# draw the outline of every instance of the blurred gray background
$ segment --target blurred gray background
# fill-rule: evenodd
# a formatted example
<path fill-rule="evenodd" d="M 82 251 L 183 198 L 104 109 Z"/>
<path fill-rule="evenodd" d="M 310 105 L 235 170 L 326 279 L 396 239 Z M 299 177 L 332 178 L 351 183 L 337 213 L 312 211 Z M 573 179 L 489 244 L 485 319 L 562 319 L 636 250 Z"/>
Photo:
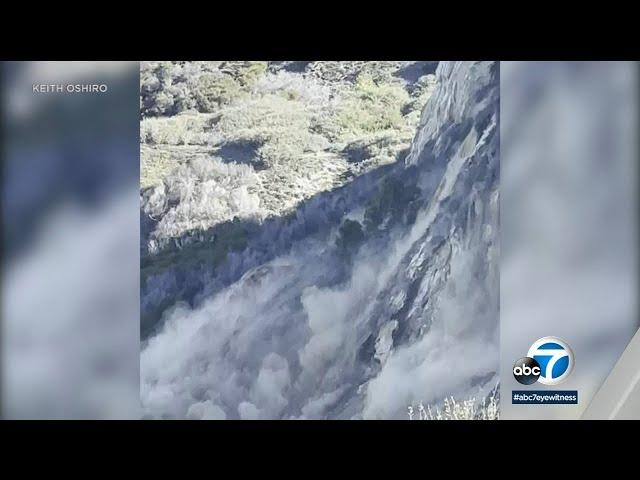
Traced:
<path fill-rule="evenodd" d="M 139 164 L 138 130 L 139 126 L 138 63 L 115 62 L 19 62 L 2 64 L 3 183 L 2 194 L 2 413 L 5 418 L 134 418 L 138 416 L 139 312 L 138 194 Z M 109 87 L 105 94 L 32 93 L 32 83 L 104 83 Z"/>
<path fill-rule="evenodd" d="M 638 69 L 636 62 L 501 62 L 501 310 L 501 418 L 578 418 L 587 406 L 638 328 L 637 308 L 637 144 Z M 575 367 L 567 381 L 556 387 L 524 386 L 516 382 L 512 374 L 513 362 L 525 355 L 533 341 L 545 336 L 557 336 L 569 343 L 575 355 Z M 578 390 L 579 405 L 511 405 L 512 389 L 550 390 L 555 389 Z"/>

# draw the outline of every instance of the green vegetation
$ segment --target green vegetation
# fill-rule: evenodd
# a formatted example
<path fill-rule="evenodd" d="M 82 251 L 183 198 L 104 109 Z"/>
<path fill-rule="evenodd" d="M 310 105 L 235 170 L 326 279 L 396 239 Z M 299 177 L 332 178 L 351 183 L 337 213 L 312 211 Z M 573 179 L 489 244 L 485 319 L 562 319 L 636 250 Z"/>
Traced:
<path fill-rule="evenodd" d="M 222 74 L 207 73 L 200 76 L 197 82 L 197 86 L 193 89 L 193 94 L 198 110 L 203 113 L 211 113 L 217 111 L 220 106 L 229 104 L 234 100 L 240 97 L 243 92 L 242 85 L 230 76 Z"/>
<path fill-rule="evenodd" d="M 239 84 L 244 88 L 247 89 L 253 86 L 266 72 L 269 63 L 265 61 L 249 61 L 247 62 L 236 62 L 240 64 L 236 70 L 234 76 Z"/>
<path fill-rule="evenodd" d="M 140 124 L 140 137 L 141 143 L 151 145 L 205 145 L 207 142 L 207 137 L 204 132 L 211 127 L 212 117 L 209 115 L 186 114 L 165 118 L 152 117 L 143 120 Z"/>
<path fill-rule="evenodd" d="M 141 108 L 141 188 L 153 188 L 143 199 L 143 210 L 157 220 L 155 228 L 144 241 L 155 243 L 150 249 L 156 254 L 191 230 L 205 231 L 215 225 L 234 219 L 260 219 L 289 212 L 306 199 L 320 192 L 335 188 L 374 168 L 401 160 L 414 135 L 420 111 L 431 90 L 433 75 L 425 75 L 408 80 L 400 74 L 408 67 L 421 68 L 414 62 L 305 62 L 288 71 L 284 62 L 197 62 L 143 62 L 141 69 L 140 104 Z M 379 199 L 370 205 L 367 227 L 382 225 L 381 217 L 397 214 L 390 198 L 397 193 L 381 190 Z M 210 169 L 212 174 L 202 175 L 203 169 Z"/>
<path fill-rule="evenodd" d="M 258 79 L 264 75 L 267 67 L 267 62 L 227 62 L 222 65 L 220 70 L 205 73 L 198 77 L 192 89 L 192 93 L 198 110 L 203 113 L 210 113 L 215 112 L 222 106 L 230 104 L 245 95 Z"/>
<path fill-rule="evenodd" d="M 374 133 L 389 129 L 399 129 L 403 127 L 402 108 L 409 100 L 409 95 L 403 87 L 396 83 L 375 83 L 370 75 L 365 74 L 358 77 L 353 90 L 340 108 L 337 120 L 341 136 L 367 134 Z"/>
<path fill-rule="evenodd" d="M 189 111 L 198 111 L 202 113 L 213 113 L 222 105 L 228 104 L 248 93 L 258 79 L 264 75 L 268 62 L 142 62 L 141 71 L 140 104 L 142 118 L 157 116 L 170 116 Z"/>
<path fill-rule="evenodd" d="M 267 95 L 255 99 L 251 99 L 223 111 L 215 127 L 218 134 L 228 142 L 260 145 L 257 151 L 259 158 L 265 165 L 272 166 L 283 161 L 294 159 L 302 154 L 309 142 L 310 135 L 309 128 L 310 118 L 302 103 L 277 95 Z"/>

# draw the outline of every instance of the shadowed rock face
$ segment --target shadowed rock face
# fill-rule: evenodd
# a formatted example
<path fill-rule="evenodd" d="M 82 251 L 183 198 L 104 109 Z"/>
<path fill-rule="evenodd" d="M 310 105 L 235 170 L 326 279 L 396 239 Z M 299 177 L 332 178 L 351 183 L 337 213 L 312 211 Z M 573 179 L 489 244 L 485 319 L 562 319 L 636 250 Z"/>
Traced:
<path fill-rule="evenodd" d="M 162 323 L 150 326 L 141 356 L 141 394 L 145 414 L 153 418 L 405 418 L 408 404 L 440 402 L 445 396 L 482 396 L 494 386 L 498 360 L 498 184 L 499 172 L 498 65 L 490 62 L 441 62 L 436 71 L 436 88 L 423 111 L 412 146 L 404 161 L 375 169 L 334 190 L 312 196 L 290 214 L 260 222 L 222 224 L 202 233 L 197 243 L 186 242 L 163 254 L 168 267 L 147 275 L 142 297 L 142 311 L 169 298 L 186 300 L 176 305 L 171 301 Z M 217 245 L 226 253 L 215 262 L 213 248 L 202 249 L 201 245 Z M 191 263 L 184 258 L 203 258 Z"/>

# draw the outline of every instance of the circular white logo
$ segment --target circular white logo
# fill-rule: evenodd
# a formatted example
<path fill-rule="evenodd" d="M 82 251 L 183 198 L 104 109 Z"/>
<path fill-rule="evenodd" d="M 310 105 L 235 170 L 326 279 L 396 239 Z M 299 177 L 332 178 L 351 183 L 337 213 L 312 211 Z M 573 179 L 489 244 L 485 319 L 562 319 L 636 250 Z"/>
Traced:
<path fill-rule="evenodd" d="M 574 366 L 575 361 L 573 352 L 567 343 L 558 337 L 549 336 L 540 339 L 533 343 L 528 352 L 527 356 L 536 360 L 540 366 L 540 376 L 537 381 L 546 385 L 556 385 L 564 381 L 570 374 Z"/>

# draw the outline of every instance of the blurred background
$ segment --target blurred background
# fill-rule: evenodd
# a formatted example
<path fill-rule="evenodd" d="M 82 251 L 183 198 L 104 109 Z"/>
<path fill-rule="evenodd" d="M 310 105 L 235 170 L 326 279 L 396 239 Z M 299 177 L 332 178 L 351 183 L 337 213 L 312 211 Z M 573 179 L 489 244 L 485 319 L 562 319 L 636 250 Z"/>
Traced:
<path fill-rule="evenodd" d="M 2 414 L 4 418 L 139 418 L 139 64 L 134 62 L 22 62 L 2 64 L 2 364 Z M 634 62 L 501 62 L 501 346 L 502 418 L 578 418 L 639 326 L 637 312 L 637 149 L 638 67 Z M 525 355 L 533 340 L 550 335 L 561 337 L 571 345 L 576 357 L 575 370 L 562 388 L 579 390 L 580 402 L 577 406 L 511 406 L 510 390 L 522 388 L 510 373 L 515 360 Z M 102 94 L 32 93 L 33 83 L 107 83 L 108 91 Z"/>
<path fill-rule="evenodd" d="M 139 300 L 138 127 L 139 123 L 138 64 L 118 62 L 21 62 L 2 64 L 2 351 L 2 413 L 4 418 L 135 418 L 138 414 Z M 32 84 L 107 84 L 106 93 L 32 93 Z"/>
<path fill-rule="evenodd" d="M 609 373 L 638 328 L 637 302 L 638 230 L 637 166 L 638 152 L 638 65 L 634 62 L 501 62 L 501 313 L 501 418 L 579 418 Z M 514 362 L 525 355 L 533 342 L 543 336 L 557 336 L 569 343 L 575 355 L 575 367 L 569 378 L 558 387 L 522 386 L 511 375 Z M 578 389 L 579 405 L 511 405 L 511 390 Z"/>

